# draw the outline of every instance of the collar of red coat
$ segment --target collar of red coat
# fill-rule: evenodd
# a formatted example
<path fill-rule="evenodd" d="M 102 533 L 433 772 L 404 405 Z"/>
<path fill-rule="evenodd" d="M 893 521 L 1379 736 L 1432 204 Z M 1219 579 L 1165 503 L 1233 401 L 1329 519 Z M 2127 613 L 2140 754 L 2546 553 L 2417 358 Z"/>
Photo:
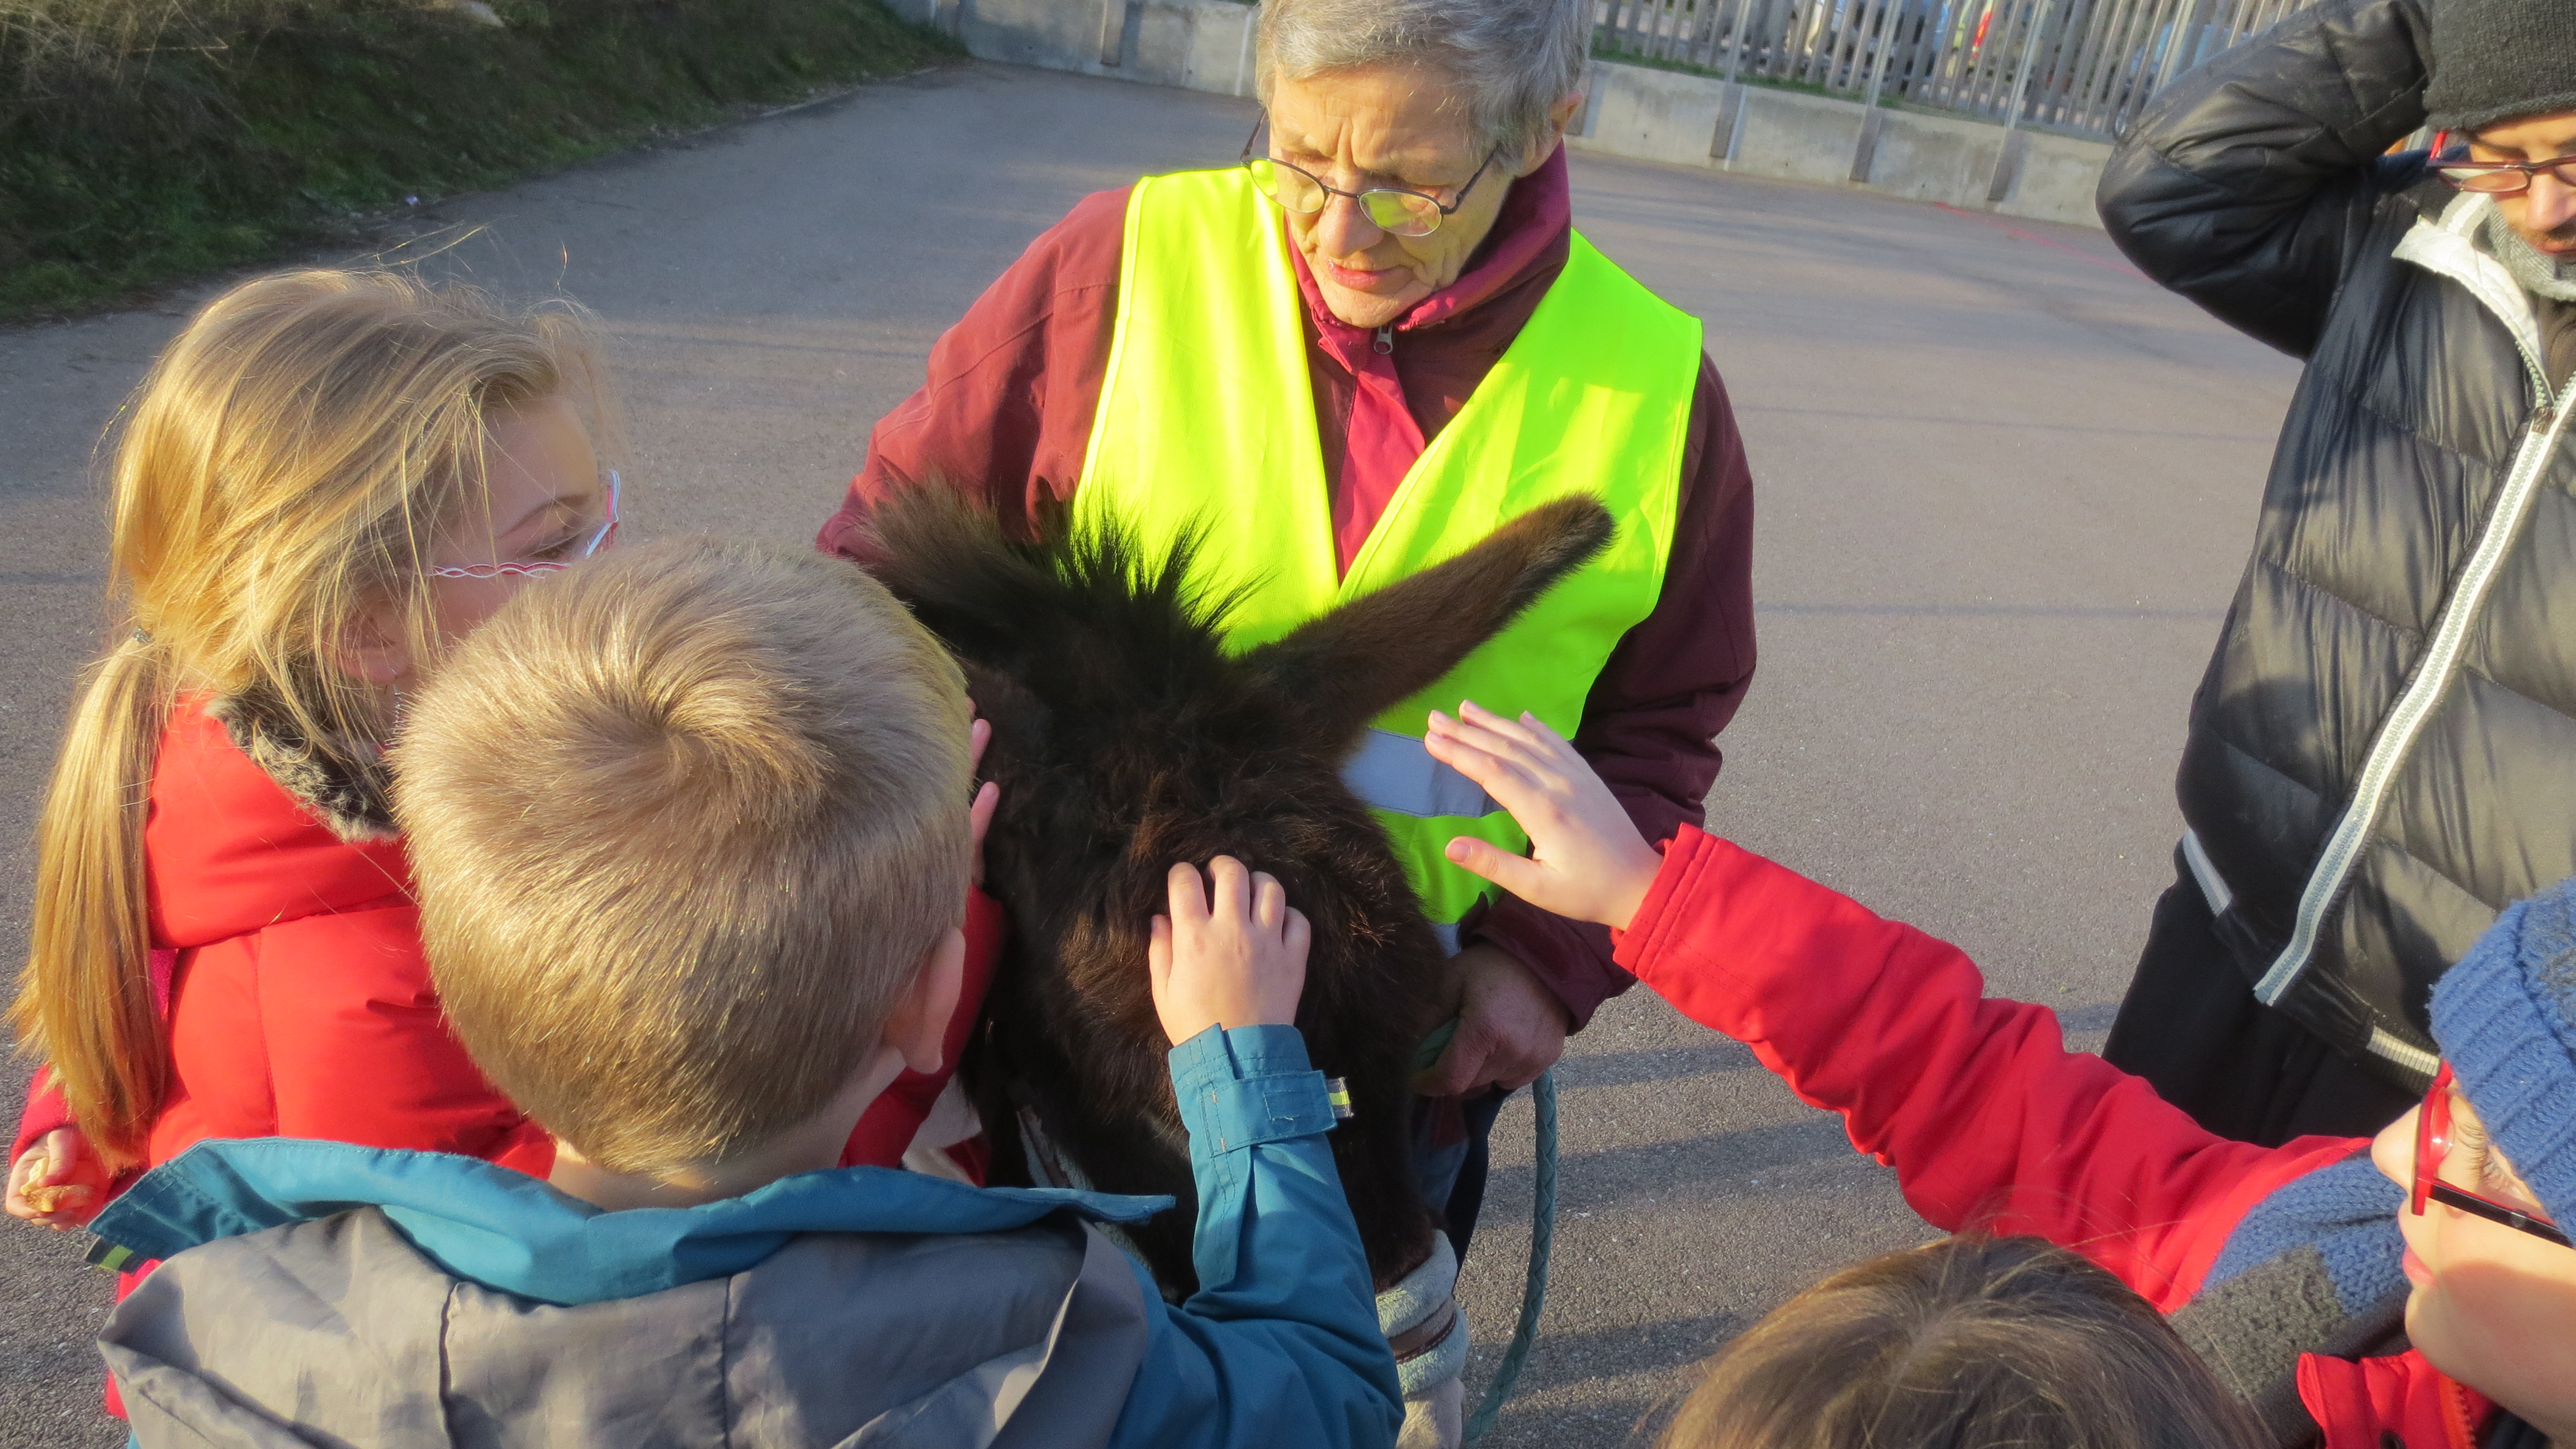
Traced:
<path fill-rule="evenodd" d="M 1457 279 L 1417 304 L 1393 325 L 1399 331 L 1412 331 L 1446 322 L 1496 296 L 1536 269 L 1559 259 L 1571 228 L 1570 185 L 1564 149 L 1561 144 L 1535 171 L 1513 182 L 1491 231 Z M 1289 246 L 1309 317 L 1327 342 L 1352 350 L 1366 344 L 1372 330 L 1355 327 L 1334 316 L 1326 305 L 1302 251 Z"/>
<path fill-rule="evenodd" d="M 235 743 L 223 724 L 205 712 L 203 698 L 187 698 L 173 708 L 156 759 L 145 834 L 149 871 L 150 919 L 154 946 L 184 950 L 300 918 L 372 905 L 408 905 L 406 857 L 399 840 L 343 842 L 312 808 L 288 793 Z"/>
<path fill-rule="evenodd" d="M 2323 1449 L 2386 1449 L 2385 1434 L 2393 1431 L 2407 1449 L 2474 1449 L 2495 1411 L 2491 1400 L 2439 1372 L 2415 1350 L 2406 1353 L 2353 1360 L 2313 1354 L 2302 1357 L 2295 1376 L 2301 1401 L 2324 1431 Z"/>

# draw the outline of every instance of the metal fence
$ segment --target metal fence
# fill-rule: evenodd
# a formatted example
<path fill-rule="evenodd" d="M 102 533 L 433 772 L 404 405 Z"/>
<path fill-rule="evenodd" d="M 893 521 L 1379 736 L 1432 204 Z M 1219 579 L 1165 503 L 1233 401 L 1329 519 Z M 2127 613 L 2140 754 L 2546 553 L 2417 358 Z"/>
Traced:
<path fill-rule="evenodd" d="M 1687 66 L 1738 80 L 1785 83 L 2092 136 L 2113 136 L 2168 81 L 2297 11 L 2309 0 L 1598 0 L 1595 36 L 1597 54 Z"/>

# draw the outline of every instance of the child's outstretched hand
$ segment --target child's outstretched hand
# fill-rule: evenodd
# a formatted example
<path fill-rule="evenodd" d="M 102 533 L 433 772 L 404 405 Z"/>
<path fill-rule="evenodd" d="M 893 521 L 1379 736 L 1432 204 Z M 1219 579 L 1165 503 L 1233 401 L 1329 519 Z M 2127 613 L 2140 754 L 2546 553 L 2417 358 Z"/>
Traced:
<path fill-rule="evenodd" d="M 1305 976 L 1311 927 L 1302 913 L 1288 906 L 1280 882 L 1266 873 L 1252 872 L 1232 857 L 1218 856 L 1210 862 L 1204 891 L 1199 871 L 1188 863 L 1174 864 L 1168 876 L 1169 914 L 1153 917 L 1149 954 L 1152 993 L 1161 1023 L 1172 1044 L 1182 1044 L 1209 1028 L 1293 1023 Z"/>
<path fill-rule="evenodd" d="M 1453 837 L 1444 853 L 1453 863 L 1554 914 L 1626 929 L 1662 867 L 1661 856 L 1643 839 L 1608 787 L 1564 739 L 1529 713 L 1510 721 L 1467 701 L 1457 719 L 1432 711 L 1425 743 L 1428 753 L 1478 783 L 1515 818 L 1533 842 L 1530 857 L 1511 856 L 1492 844 L 1472 837 Z"/>
<path fill-rule="evenodd" d="M 12 1163 L 7 1180 L 5 1200 L 0 1205 L 10 1215 L 62 1231 L 82 1225 L 103 1208 L 110 1174 L 76 1127 L 62 1127 L 46 1133 Z"/>

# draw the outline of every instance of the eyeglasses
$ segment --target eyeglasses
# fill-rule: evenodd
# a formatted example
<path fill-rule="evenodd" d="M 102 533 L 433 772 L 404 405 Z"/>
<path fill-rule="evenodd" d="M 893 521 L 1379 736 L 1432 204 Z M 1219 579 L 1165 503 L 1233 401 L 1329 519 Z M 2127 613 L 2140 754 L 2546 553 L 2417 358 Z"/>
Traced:
<path fill-rule="evenodd" d="M 2468 160 L 2465 146 L 2444 151 L 2437 141 L 2432 166 L 2438 176 L 2456 189 L 2488 195 L 2507 196 L 2526 193 L 2538 175 L 2552 174 L 2561 184 L 2576 187 L 2576 155 L 2535 162 L 2480 162 Z"/>
<path fill-rule="evenodd" d="M 619 500 L 621 481 L 616 470 L 607 471 L 607 510 L 603 522 L 543 551 L 560 556 L 496 563 L 432 567 L 428 572 L 432 577 L 486 580 L 507 577 L 524 577 L 556 572 L 589 558 L 611 546 L 619 525 Z"/>
<path fill-rule="evenodd" d="M 2507 1226 L 2562 1246 L 2570 1246 L 2570 1238 L 2548 1218 L 2495 1202 L 2440 1179 L 2439 1170 L 2450 1148 L 2453 1072 L 2447 1061 L 2437 1071 L 2419 1116 L 2410 1206 L 2414 1215 L 2424 1215 L 2428 1201 L 2437 1201 L 2459 1211 Z"/>
<path fill-rule="evenodd" d="M 1499 155 L 1499 148 L 1491 152 L 1450 202 L 1444 204 L 1428 193 L 1400 187 L 1381 187 L 1352 191 L 1336 188 L 1292 164 L 1253 152 L 1264 123 L 1257 123 L 1239 158 L 1258 188 L 1268 197 L 1288 211 L 1310 216 L 1323 210 L 1331 196 L 1352 197 L 1372 224 L 1394 235 L 1411 238 L 1436 233 L 1445 218 L 1458 210 L 1470 192 Z"/>

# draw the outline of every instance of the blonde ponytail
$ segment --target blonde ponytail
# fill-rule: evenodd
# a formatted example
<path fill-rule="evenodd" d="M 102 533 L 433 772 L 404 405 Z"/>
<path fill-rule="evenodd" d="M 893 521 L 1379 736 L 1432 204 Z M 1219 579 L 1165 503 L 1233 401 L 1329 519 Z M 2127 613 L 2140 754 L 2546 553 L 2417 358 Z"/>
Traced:
<path fill-rule="evenodd" d="M 158 1024 L 148 962 L 151 947 L 142 831 L 155 755 L 169 709 L 170 689 L 159 651 L 140 635 L 121 644 L 95 666 L 78 701 L 41 815 L 37 850 L 46 867 L 39 871 L 28 972 L 11 1018 L 22 1039 L 42 1042 L 57 1090 L 64 1094 L 93 1144 L 113 1163 L 135 1159 L 168 1080 L 168 1047 Z"/>
<path fill-rule="evenodd" d="M 337 662 L 360 612 L 389 605 L 406 621 L 413 657 L 428 661 L 440 650 L 424 569 L 441 528 L 483 497 L 485 418 L 562 396 L 601 421 L 596 352 L 583 314 L 563 305 L 509 311 L 470 287 L 440 288 L 391 272 L 312 270 L 254 279 L 214 300 L 170 346 L 139 389 L 118 442 L 111 515 L 110 595 L 123 600 L 129 634 L 97 663 L 73 713 L 40 819 L 31 948 L 11 1022 L 22 1042 L 43 1057 L 85 1135 L 112 1165 L 141 1160 L 170 1075 L 169 1049 L 154 1001 L 144 827 L 158 746 L 178 696 L 259 694 L 284 708 L 306 739 L 382 740 L 385 702 Z"/>

